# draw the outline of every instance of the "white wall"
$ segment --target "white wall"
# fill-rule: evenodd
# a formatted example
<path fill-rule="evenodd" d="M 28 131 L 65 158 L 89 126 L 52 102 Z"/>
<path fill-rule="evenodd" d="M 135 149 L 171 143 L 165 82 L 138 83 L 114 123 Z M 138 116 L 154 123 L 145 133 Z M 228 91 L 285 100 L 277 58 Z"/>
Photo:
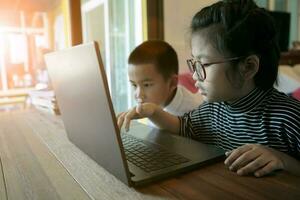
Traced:
<path fill-rule="evenodd" d="M 179 59 L 180 72 L 188 71 L 186 60 L 191 57 L 190 43 L 189 32 L 189 27 L 193 16 L 200 10 L 204 7 L 212 4 L 213 3 L 217 2 L 217 0 L 164 0 L 164 39 L 173 46 L 176 51 L 178 55 Z"/>

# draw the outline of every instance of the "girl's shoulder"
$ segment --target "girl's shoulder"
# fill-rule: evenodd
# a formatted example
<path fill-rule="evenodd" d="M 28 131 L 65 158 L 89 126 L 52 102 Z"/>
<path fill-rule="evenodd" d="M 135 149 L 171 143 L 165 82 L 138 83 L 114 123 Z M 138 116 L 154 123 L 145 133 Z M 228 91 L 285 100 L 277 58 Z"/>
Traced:
<path fill-rule="evenodd" d="M 295 116 L 300 119 L 300 101 L 297 100 L 291 97 L 286 94 L 275 89 L 273 89 L 270 94 L 267 97 L 265 100 L 264 104 L 267 109 L 272 111 L 273 112 L 284 115 L 289 116 Z"/>
<path fill-rule="evenodd" d="M 290 105 L 291 106 L 299 107 L 300 109 L 300 101 L 282 92 L 281 92 L 274 88 L 274 89 L 271 90 L 270 95 L 267 96 L 270 97 L 266 100 L 268 100 L 268 103 L 277 105 L 288 106 Z"/>

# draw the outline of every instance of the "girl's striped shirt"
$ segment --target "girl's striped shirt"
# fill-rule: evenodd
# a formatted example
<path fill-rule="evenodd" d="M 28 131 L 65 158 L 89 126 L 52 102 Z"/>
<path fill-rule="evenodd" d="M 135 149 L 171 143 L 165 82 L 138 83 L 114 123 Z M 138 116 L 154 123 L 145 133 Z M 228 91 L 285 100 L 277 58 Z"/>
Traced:
<path fill-rule="evenodd" d="M 273 88 L 266 91 L 256 88 L 246 96 L 233 103 L 229 104 L 225 102 L 209 103 L 204 103 L 196 109 L 180 117 L 180 135 L 193 138 L 203 142 L 216 145 L 226 150 L 231 150 L 248 143 L 257 143 L 268 146 L 291 155 L 299 159 L 300 157 L 300 102 L 287 96 L 286 94 L 280 92 Z"/>

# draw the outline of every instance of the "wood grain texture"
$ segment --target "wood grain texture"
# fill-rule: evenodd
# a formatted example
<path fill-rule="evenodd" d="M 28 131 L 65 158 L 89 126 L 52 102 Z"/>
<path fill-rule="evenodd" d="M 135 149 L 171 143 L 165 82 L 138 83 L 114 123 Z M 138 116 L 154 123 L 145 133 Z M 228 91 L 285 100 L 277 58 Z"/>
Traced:
<path fill-rule="evenodd" d="M 2 161 L 0 156 L 0 200 L 5 200 L 7 199 L 7 195 L 6 186 L 5 184 L 3 171 L 2 166 Z"/>
<path fill-rule="evenodd" d="M 9 113 L 0 117 L 0 153 L 5 181 L 7 190 L 7 195 L 8 199 L 79 199 L 90 199 L 86 192 L 76 182 L 68 173 L 67 171 L 48 150 L 46 146 L 41 142 L 27 125 L 21 116 L 11 117 Z"/>
<path fill-rule="evenodd" d="M 4 177 L 6 182 L 9 199 L 90 199 L 107 199 L 111 200 L 116 199 L 144 199 L 142 200 L 152 199 L 252 199 L 258 200 L 263 199 L 300 199 L 300 177 L 295 176 L 283 171 L 278 172 L 273 175 L 262 178 L 256 178 L 252 176 L 241 177 L 226 169 L 222 162 L 203 167 L 197 170 L 145 186 L 138 188 L 131 188 L 121 182 L 79 150 L 76 146 L 69 142 L 62 122 L 59 116 L 54 116 L 47 113 L 38 112 L 33 110 L 15 112 L 12 114 L 0 114 L 0 154 L 3 164 Z M 4 187 L 0 181 L 0 190 Z M 5 195 L 1 194 L 4 199 Z"/>
<path fill-rule="evenodd" d="M 155 196 L 151 194 L 143 194 L 138 192 L 133 188 L 131 188 L 121 182 L 92 160 L 68 140 L 66 134 L 62 121 L 56 116 L 50 115 L 46 113 L 31 112 L 26 118 L 27 123 L 48 147 L 49 149 L 69 172 L 74 178 L 85 190 L 89 195 L 96 199 L 106 199 L 110 200 L 117 199 L 162 199 L 162 196 Z"/>

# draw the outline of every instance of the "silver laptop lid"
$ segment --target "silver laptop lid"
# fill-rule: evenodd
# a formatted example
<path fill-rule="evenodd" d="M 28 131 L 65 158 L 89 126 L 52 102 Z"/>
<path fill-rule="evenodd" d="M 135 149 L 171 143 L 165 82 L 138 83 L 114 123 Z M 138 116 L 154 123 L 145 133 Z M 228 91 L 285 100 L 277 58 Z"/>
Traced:
<path fill-rule="evenodd" d="M 72 143 L 73 143 L 112 174 L 126 184 L 130 184 L 129 172 L 121 142 L 112 103 L 110 96 L 106 77 L 100 53 L 99 48 L 96 42 L 80 45 L 45 55 L 46 62 L 50 77 L 56 96 L 68 137 Z"/>

